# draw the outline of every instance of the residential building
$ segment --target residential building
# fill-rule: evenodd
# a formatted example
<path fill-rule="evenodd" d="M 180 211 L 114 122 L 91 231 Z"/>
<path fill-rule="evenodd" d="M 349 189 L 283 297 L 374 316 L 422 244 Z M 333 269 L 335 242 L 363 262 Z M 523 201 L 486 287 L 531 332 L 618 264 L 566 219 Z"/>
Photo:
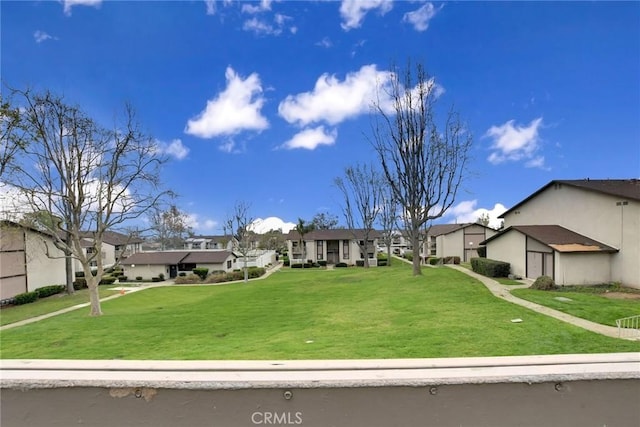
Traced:
<path fill-rule="evenodd" d="M 444 257 L 455 256 L 459 257 L 462 262 L 469 262 L 471 258 L 478 256 L 477 249 L 481 246 L 480 243 L 498 232 L 491 228 L 478 223 L 464 223 L 462 224 L 439 224 L 429 227 L 426 234 L 426 238 L 423 244 L 424 248 L 422 252 L 423 256 L 443 258 Z"/>
<path fill-rule="evenodd" d="M 139 252 L 132 255 L 123 263 L 124 275 L 130 280 L 140 277 L 145 280 L 149 280 L 162 274 L 166 278 L 174 278 L 183 272 L 191 275 L 193 268 L 208 268 L 210 272 L 217 271 L 223 271 L 228 272 L 241 267 L 237 262 L 237 256 L 230 251 L 222 250 L 204 250 L 200 251 L 171 251 Z"/>
<path fill-rule="evenodd" d="M 640 288 L 640 179 L 618 179 L 596 180 L 553 180 L 501 215 L 505 225 L 504 230 L 482 242 L 487 245 L 487 258 L 510 262 L 512 274 L 534 279 L 543 274 L 552 277 L 557 284 L 596 284 L 606 282 L 619 282 L 628 286 Z"/>
<path fill-rule="evenodd" d="M 189 250 L 226 250 L 230 251 L 233 250 L 235 240 L 232 236 L 226 235 L 197 235 L 185 239 L 184 249 Z"/>
<path fill-rule="evenodd" d="M 306 260 L 303 257 L 304 253 L 300 241 L 300 234 L 295 230 L 291 230 L 286 236 L 290 263 L 302 263 L 308 260 L 315 262 L 325 261 L 329 264 L 343 263 L 355 265 L 357 260 L 364 260 L 366 255 L 370 266 L 378 265 L 376 255 L 380 233 L 375 230 L 370 231 L 367 246 L 367 254 L 362 253 L 358 243 L 364 244 L 364 230 L 334 229 L 324 229 L 322 230 L 314 230 L 304 235 L 304 243 L 306 250 Z"/>
<path fill-rule="evenodd" d="M 104 268 L 116 265 L 129 256 L 140 251 L 144 239 L 112 231 L 105 231 L 103 235 L 102 242 L 101 256 Z M 81 233 L 82 240 L 81 244 L 86 254 L 89 254 L 95 251 L 94 238 L 93 240 L 94 232 L 85 231 Z M 82 266 L 76 259 L 75 266 L 75 271 L 82 271 Z M 97 259 L 91 262 L 91 267 L 97 267 Z"/>
<path fill-rule="evenodd" d="M 0 221 L 0 300 L 7 300 L 18 294 L 34 290 L 44 286 L 66 284 L 64 252 L 54 245 L 54 240 L 51 235 L 10 221 Z"/>

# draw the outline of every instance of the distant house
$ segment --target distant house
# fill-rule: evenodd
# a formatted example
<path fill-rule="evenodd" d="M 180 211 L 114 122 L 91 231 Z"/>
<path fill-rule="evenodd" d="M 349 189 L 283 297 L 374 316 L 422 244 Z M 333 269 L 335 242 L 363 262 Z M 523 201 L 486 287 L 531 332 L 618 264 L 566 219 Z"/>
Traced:
<path fill-rule="evenodd" d="M 0 221 L 0 300 L 5 300 L 13 297 L 18 294 L 34 290 L 41 287 L 51 285 L 60 285 L 66 283 L 65 265 L 64 253 L 54 245 L 53 237 L 43 232 L 8 221 Z"/>
<path fill-rule="evenodd" d="M 233 250 L 235 240 L 232 236 L 226 235 L 197 235 L 185 239 L 184 250 Z"/>
<path fill-rule="evenodd" d="M 139 252 L 128 257 L 123 264 L 124 274 L 130 280 L 140 276 L 147 281 L 162 274 L 166 278 L 175 278 L 182 272 L 190 274 L 194 268 L 208 268 L 210 272 L 217 271 L 223 271 L 228 272 L 241 267 L 237 263 L 237 256 L 230 251 L 216 250 L 211 251 L 173 251 Z"/>
<path fill-rule="evenodd" d="M 462 262 L 469 262 L 471 258 L 478 256 L 477 249 L 481 246 L 480 243 L 497 233 L 497 231 L 489 227 L 476 223 L 464 223 L 462 224 L 443 224 L 433 225 L 427 230 L 423 253 L 428 257 L 431 256 L 441 258 L 451 256 L 458 256 Z"/>
<path fill-rule="evenodd" d="M 139 238 L 112 231 L 107 231 L 103 233 L 102 249 L 101 254 L 103 266 L 108 267 L 118 264 L 124 259 L 131 255 L 140 251 L 143 240 Z M 95 249 L 93 234 L 92 232 L 85 231 L 81 233 L 82 240 L 81 243 L 86 254 L 92 253 Z M 82 271 L 82 265 L 76 260 L 75 271 Z M 97 267 L 97 261 L 95 260 L 91 262 L 91 267 Z"/>
<path fill-rule="evenodd" d="M 289 257 L 291 263 L 302 263 L 309 259 L 314 262 L 325 261 L 329 264 L 344 263 L 352 265 L 356 264 L 356 260 L 363 260 L 366 255 L 368 257 L 369 265 L 373 266 L 377 265 L 377 261 L 376 254 L 380 233 L 374 230 L 369 233 L 368 250 L 367 254 L 362 253 L 358 244 L 360 242 L 364 243 L 364 234 L 363 230 L 356 230 L 352 231 L 345 229 L 330 229 L 326 230 L 314 230 L 304 235 L 304 244 L 306 248 L 306 260 L 303 259 L 303 251 L 300 242 L 300 235 L 296 230 L 292 230 L 286 235 Z"/>
<path fill-rule="evenodd" d="M 512 274 L 534 279 L 543 274 L 551 277 L 559 284 L 596 284 L 606 282 L 619 282 L 628 286 L 640 288 L 640 179 L 599 180 L 553 180 L 507 211 L 502 216 L 505 226 L 504 230 L 482 242 L 487 246 L 487 258 L 510 262 Z"/>

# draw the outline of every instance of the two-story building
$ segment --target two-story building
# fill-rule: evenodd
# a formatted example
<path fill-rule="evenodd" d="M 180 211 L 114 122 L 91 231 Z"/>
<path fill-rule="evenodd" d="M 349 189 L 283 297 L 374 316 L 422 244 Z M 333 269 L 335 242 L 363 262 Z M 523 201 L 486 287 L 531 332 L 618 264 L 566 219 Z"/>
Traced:
<path fill-rule="evenodd" d="M 640 179 L 617 179 L 597 180 L 586 179 L 582 180 L 553 180 L 502 214 L 505 229 L 484 241 L 488 258 L 509 262 L 513 274 L 534 279 L 542 275 L 547 275 L 553 278 L 557 284 L 592 284 L 618 282 L 628 286 L 640 288 Z"/>
<path fill-rule="evenodd" d="M 477 251 L 483 241 L 497 233 L 494 229 L 478 223 L 464 223 L 462 224 L 439 224 L 430 226 L 426 234 L 426 238 L 423 244 L 424 248 L 422 252 L 423 256 L 440 258 L 454 256 L 459 257 L 462 262 L 469 262 L 471 258 L 479 256 Z"/>
<path fill-rule="evenodd" d="M 360 248 L 364 245 L 364 230 L 332 229 L 325 229 L 321 230 L 314 230 L 304 235 L 304 241 L 301 245 L 300 234 L 295 230 L 291 230 L 286 236 L 290 263 L 303 263 L 310 259 L 312 262 L 325 261 L 329 264 L 345 263 L 354 266 L 358 260 L 363 260 L 367 256 L 370 267 L 377 265 L 376 254 L 380 233 L 374 229 L 369 232 L 367 246 L 367 254 L 363 253 Z M 303 245 L 307 251 L 303 251 Z"/>

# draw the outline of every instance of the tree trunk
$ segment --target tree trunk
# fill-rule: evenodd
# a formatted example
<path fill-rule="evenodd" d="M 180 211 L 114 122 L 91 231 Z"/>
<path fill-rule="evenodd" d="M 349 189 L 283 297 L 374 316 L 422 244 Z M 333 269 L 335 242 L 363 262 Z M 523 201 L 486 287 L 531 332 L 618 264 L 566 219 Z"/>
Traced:
<path fill-rule="evenodd" d="M 248 282 L 248 274 L 247 261 L 247 257 L 245 253 L 244 255 L 244 281 L 245 283 Z"/>
<path fill-rule="evenodd" d="M 390 242 L 388 243 L 387 244 L 387 266 L 391 266 L 392 251 L 391 248 L 391 242 Z"/>
<path fill-rule="evenodd" d="M 87 279 L 87 285 L 89 290 L 90 302 L 90 316 L 101 316 L 102 314 L 100 300 L 98 285 L 101 278 L 95 277 L 91 274 Z"/>
<path fill-rule="evenodd" d="M 73 283 L 74 281 L 72 263 L 71 253 L 69 250 L 65 250 L 65 266 L 66 286 L 68 294 L 73 294 L 75 291 Z"/>
<path fill-rule="evenodd" d="M 419 249 L 419 236 L 416 232 L 411 238 L 413 254 L 412 267 L 413 265 L 413 276 L 417 276 L 422 274 L 421 269 L 420 256 Z"/>

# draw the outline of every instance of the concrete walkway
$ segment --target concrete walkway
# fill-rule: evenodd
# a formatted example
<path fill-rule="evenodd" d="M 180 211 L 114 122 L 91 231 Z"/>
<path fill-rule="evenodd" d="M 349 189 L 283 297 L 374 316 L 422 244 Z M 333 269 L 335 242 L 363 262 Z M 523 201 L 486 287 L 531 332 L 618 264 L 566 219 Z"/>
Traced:
<path fill-rule="evenodd" d="M 471 270 L 457 265 L 446 265 L 446 267 L 454 269 L 464 273 L 478 280 L 486 286 L 496 297 L 565 322 L 599 334 L 615 338 L 619 338 L 619 333 L 618 328 L 593 322 L 561 312 L 557 310 L 519 298 L 511 294 L 511 289 L 528 288 L 530 284 L 516 285 L 503 285 L 496 281 L 488 277 L 476 273 Z M 634 340 L 632 337 L 627 339 Z"/>
<path fill-rule="evenodd" d="M 174 280 L 168 280 L 163 282 L 139 284 L 139 285 L 115 287 L 111 290 L 120 291 L 119 293 L 101 299 L 100 301 L 103 302 L 118 298 L 130 293 L 136 292 L 148 289 L 161 287 L 174 286 L 175 284 Z M 69 307 L 53 312 L 12 323 L 6 325 L 0 326 L 0 331 L 14 328 L 33 323 L 59 315 L 87 307 L 91 304 L 88 302 Z M 265 279 L 282 267 L 281 262 L 267 270 L 263 276 L 248 280 L 253 281 Z M 216 286 L 241 283 L 245 283 L 243 279 L 238 281 L 233 281 L 210 284 L 178 285 L 179 286 Z"/>

